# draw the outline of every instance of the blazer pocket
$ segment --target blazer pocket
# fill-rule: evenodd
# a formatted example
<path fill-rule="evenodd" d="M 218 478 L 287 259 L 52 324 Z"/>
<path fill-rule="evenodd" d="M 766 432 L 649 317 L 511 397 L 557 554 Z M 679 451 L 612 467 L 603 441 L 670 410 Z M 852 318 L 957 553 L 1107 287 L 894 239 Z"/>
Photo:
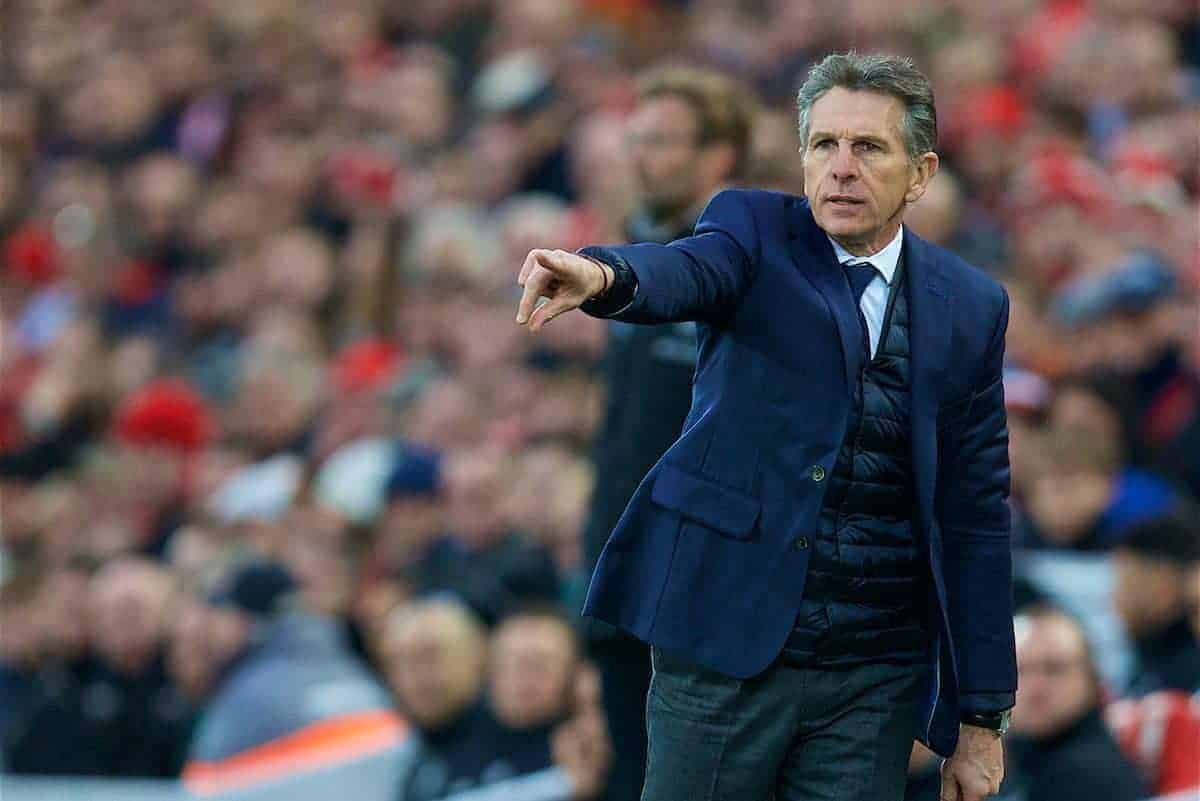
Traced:
<path fill-rule="evenodd" d="M 746 539 L 751 535 L 760 512 L 761 504 L 758 499 L 737 490 L 718 484 L 669 464 L 663 464 L 660 468 L 651 492 L 651 501 L 733 538 Z"/>
<path fill-rule="evenodd" d="M 937 426 L 938 430 L 961 423 L 968 417 L 976 396 L 974 392 L 968 392 L 966 396 L 958 400 L 939 406 L 937 414 Z"/>

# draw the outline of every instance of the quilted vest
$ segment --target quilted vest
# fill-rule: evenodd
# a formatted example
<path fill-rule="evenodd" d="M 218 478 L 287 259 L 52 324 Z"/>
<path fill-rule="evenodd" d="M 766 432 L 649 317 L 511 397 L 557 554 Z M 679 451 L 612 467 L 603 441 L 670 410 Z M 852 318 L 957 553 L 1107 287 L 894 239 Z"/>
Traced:
<path fill-rule="evenodd" d="M 857 378 L 843 441 L 826 492 L 817 530 L 810 539 L 811 549 L 802 606 L 784 651 L 784 658 L 806 664 L 850 664 L 878 661 L 922 662 L 925 657 L 923 562 L 919 557 L 912 520 L 914 504 L 911 456 L 909 307 L 902 260 L 890 295 L 879 348 Z"/>

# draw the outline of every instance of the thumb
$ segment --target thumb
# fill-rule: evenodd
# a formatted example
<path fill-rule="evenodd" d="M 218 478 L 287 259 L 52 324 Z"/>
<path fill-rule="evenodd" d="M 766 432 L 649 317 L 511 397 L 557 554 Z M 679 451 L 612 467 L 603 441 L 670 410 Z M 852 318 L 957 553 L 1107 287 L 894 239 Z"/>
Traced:
<path fill-rule="evenodd" d="M 537 332 L 557 316 L 578 307 L 579 303 L 568 299 L 557 297 L 536 308 L 529 319 L 530 330 Z"/>

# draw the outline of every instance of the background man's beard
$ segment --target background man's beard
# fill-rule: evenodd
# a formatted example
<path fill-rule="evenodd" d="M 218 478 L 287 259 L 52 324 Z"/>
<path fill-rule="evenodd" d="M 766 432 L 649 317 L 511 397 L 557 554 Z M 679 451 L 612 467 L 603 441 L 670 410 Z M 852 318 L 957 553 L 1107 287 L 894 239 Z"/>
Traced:
<path fill-rule="evenodd" d="M 675 198 L 660 196 L 647 196 L 643 201 L 643 210 L 650 217 L 652 221 L 658 224 L 679 218 L 691 207 L 692 203 L 691 199 Z"/>

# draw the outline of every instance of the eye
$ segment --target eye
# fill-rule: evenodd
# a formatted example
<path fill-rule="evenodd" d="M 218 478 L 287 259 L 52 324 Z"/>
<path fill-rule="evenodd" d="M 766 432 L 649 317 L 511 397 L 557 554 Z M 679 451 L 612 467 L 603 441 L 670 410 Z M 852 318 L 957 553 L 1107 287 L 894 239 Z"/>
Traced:
<path fill-rule="evenodd" d="M 835 145 L 835 141 L 829 138 L 825 138 L 817 141 L 812 145 L 813 149 L 820 149 L 827 148 L 831 146 Z"/>
<path fill-rule="evenodd" d="M 855 149 L 861 152 L 871 153 L 881 150 L 878 144 L 865 140 L 859 140 L 854 145 Z"/>

